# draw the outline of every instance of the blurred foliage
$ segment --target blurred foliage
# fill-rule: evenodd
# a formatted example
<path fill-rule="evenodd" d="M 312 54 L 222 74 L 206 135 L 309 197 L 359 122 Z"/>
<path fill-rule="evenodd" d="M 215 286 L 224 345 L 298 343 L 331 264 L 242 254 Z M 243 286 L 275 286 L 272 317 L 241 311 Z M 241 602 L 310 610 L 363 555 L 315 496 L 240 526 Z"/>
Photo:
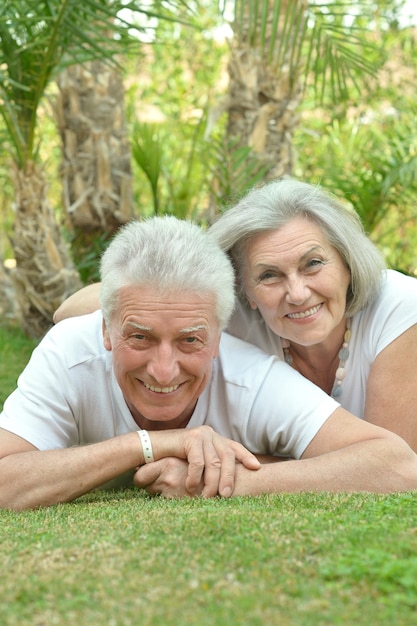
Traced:
<path fill-rule="evenodd" d="M 289 82 L 289 90 L 298 89 L 299 84 L 314 84 L 317 102 L 323 102 L 325 97 L 333 102 L 349 98 L 354 87 L 359 94 L 364 76 L 375 75 L 384 60 L 381 50 L 369 33 L 369 26 L 375 22 L 375 13 L 388 3 L 364 0 L 355 6 L 350 0 L 340 0 L 293 2 L 250 0 L 234 0 L 234 32 L 239 39 L 239 49 L 255 48 L 266 65 L 277 69 L 277 77 L 283 67 Z"/>
<path fill-rule="evenodd" d="M 215 165 L 212 169 L 212 177 L 213 183 L 210 189 L 214 207 L 213 211 L 219 207 L 223 207 L 235 202 L 248 190 L 262 181 L 270 168 L 270 164 L 263 164 L 257 157 L 249 146 L 238 146 L 238 139 L 228 141 L 223 136 L 219 138 L 213 137 L 208 147 L 208 151 L 212 156 L 212 161 Z"/>
<path fill-rule="evenodd" d="M 171 213 L 206 224 L 219 204 L 227 204 L 260 179 L 263 173 L 257 170 L 249 149 L 226 150 L 224 139 L 225 118 L 219 115 L 213 125 L 212 112 L 219 108 L 227 88 L 228 45 L 223 36 L 225 23 L 216 3 L 198 0 L 193 14 L 187 14 L 188 26 L 181 21 L 152 20 L 152 34 L 141 42 L 141 55 L 127 52 L 123 60 L 126 91 L 126 114 L 133 152 L 135 214 L 139 217 L 160 213 Z M 399 22 L 398 11 L 399 2 L 381 0 L 365 3 L 371 12 L 357 10 L 350 27 L 369 29 L 369 44 L 362 63 L 373 62 L 379 53 L 384 64 L 377 77 L 369 79 L 359 95 L 354 89 L 355 76 L 346 76 L 342 85 L 344 96 L 335 101 L 316 81 L 327 81 L 327 77 L 307 80 L 299 127 L 295 136 L 295 148 L 298 156 L 294 175 L 310 182 L 319 182 L 351 203 L 360 214 L 368 231 L 383 251 L 389 265 L 412 273 L 417 265 L 416 186 L 416 108 L 414 96 L 417 73 L 416 34 Z M 53 120 L 48 107 L 41 108 L 39 133 L 43 139 L 40 157 L 48 172 L 52 204 L 60 214 L 59 159 Z M 0 155 L 0 181 L 2 185 L 0 257 L 11 254 L 6 234 L 13 220 L 12 191 L 7 172 L 7 143 Z M 79 247 L 80 253 L 75 260 L 84 282 L 96 279 L 97 259 L 107 242 L 98 240 L 93 247 Z M 334 19 L 335 37 L 343 24 L 342 14 Z M 317 106 L 317 90 L 323 93 L 322 104 Z M 71 242 L 72 233 L 66 232 L 67 239 Z"/>
<path fill-rule="evenodd" d="M 386 51 L 387 60 L 377 78 L 368 80 L 360 99 L 350 99 L 333 107 L 329 104 L 318 109 L 310 92 L 303 104 L 302 122 L 296 133 L 295 146 L 299 156 L 295 175 L 310 182 L 319 183 L 350 203 L 359 214 L 368 233 L 382 251 L 389 266 L 411 274 L 417 272 L 417 107 L 415 103 L 415 87 L 417 80 L 417 51 L 415 30 L 408 28 L 399 30 L 397 20 L 391 19 L 390 28 L 381 29 L 378 34 Z"/>
<path fill-rule="evenodd" d="M 56 86 L 52 83 L 46 90 L 45 95 L 38 108 L 38 121 L 35 135 L 37 142 L 37 153 L 48 183 L 48 198 L 60 221 L 63 217 L 61 195 L 62 189 L 59 176 L 60 154 L 59 138 L 53 114 L 52 102 L 54 97 Z M 14 190 L 10 175 L 10 158 L 13 151 L 5 132 L 3 121 L 0 116 L 0 139 L 2 148 L 0 155 L 0 259 L 13 258 L 13 249 L 9 238 L 14 221 Z"/>
<path fill-rule="evenodd" d="M 198 2 L 200 9 L 191 22 L 192 26 L 162 20 L 155 26 L 153 42 L 143 46 L 144 58 L 138 60 L 135 55 L 128 56 L 126 64 L 126 114 L 132 143 L 135 209 L 136 214 L 149 216 L 155 213 L 174 213 L 179 217 L 199 220 L 205 209 L 210 181 L 210 169 L 214 156 L 208 153 L 207 142 L 204 137 L 207 123 L 207 112 L 221 96 L 226 87 L 224 68 L 228 51 L 226 42 L 216 40 L 216 33 L 223 22 L 215 3 Z"/>
<path fill-rule="evenodd" d="M 100 280 L 99 266 L 99 261 L 112 236 L 104 231 L 101 236 L 96 237 L 92 240 L 90 233 L 79 230 L 75 236 L 72 232 L 64 229 L 64 233 L 71 247 L 74 264 L 78 271 L 83 284 L 91 284 Z"/>

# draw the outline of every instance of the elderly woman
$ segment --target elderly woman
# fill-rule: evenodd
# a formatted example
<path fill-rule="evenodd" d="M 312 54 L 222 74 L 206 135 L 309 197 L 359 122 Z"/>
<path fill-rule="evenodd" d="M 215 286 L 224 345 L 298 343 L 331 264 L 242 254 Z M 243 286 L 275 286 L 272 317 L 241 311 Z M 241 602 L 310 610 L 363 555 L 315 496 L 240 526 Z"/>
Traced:
<path fill-rule="evenodd" d="M 366 235 L 356 214 L 334 197 L 315 186 L 294 180 L 280 180 L 250 191 L 239 203 L 224 213 L 210 229 L 211 233 L 232 256 L 240 289 L 240 303 L 229 326 L 228 331 L 284 359 L 307 378 L 338 399 L 342 406 L 357 416 L 396 432 L 417 451 L 417 395 L 415 391 L 417 376 L 417 280 L 392 270 L 386 270 L 378 250 Z"/>
<path fill-rule="evenodd" d="M 287 178 L 253 189 L 237 204 L 223 213 L 216 223 L 211 226 L 210 232 L 230 254 L 235 266 L 240 292 L 239 302 L 228 328 L 228 332 L 256 345 L 265 351 L 278 356 L 339 401 L 344 408 L 361 418 L 396 432 L 417 452 L 417 395 L 415 391 L 417 376 L 417 280 L 385 268 L 378 250 L 366 235 L 357 215 L 342 203 L 319 187 Z M 88 311 L 98 307 L 97 287 L 93 286 L 72 297 L 57 312 L 56 319 Z"/>

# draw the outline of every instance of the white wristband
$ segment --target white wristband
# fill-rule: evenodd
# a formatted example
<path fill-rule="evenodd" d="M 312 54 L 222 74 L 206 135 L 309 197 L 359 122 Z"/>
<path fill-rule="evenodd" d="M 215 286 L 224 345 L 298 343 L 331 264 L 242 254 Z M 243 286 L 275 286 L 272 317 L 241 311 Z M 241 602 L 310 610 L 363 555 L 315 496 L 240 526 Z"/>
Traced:
<path fill-rule="evenodd" d="M 138 430 L 137 432 L 142 444 L 142 449 L 144 457 L 145 463 L 149 463 L 154 461 L 154 459 L 151 441 L 149 434 L 147 430 Z"/>

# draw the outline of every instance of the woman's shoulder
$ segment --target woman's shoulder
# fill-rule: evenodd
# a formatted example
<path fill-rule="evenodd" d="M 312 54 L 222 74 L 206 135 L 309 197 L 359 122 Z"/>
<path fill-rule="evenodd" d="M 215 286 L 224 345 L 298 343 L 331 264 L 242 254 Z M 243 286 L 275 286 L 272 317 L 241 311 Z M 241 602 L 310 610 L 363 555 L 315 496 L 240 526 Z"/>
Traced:
<path fill-rule="evenodd" d="M 417 278 L 413 276 L 404 274 L 396 270 L 389 269 L 384 271 L 381 293 L 380 294 L 379 299 L 394 298 L 395 300 L 408 301 L 414 301 L 417 297 Z"/>
<path fill-rule="evenodd" d="M 354 316 L 353 330 L 357 333 L 369 338 L 374 337 L 380 341 L 383 337 L 385 345 L 417 322 L 417 279 L 394 270 L 385 270 L 381 290 L 377 298 Z"/>
<path fill-rule="evenodd" d="M 45 336 L 41 343 L 44 350 L 52 350 L 63 355 L 69 367 L 98 357 L 106 353 L 103 342 L 102 325 L 102 314 L 100 309 L 92 313 L 75 317 L 64 319 L 53 326 Z"/>

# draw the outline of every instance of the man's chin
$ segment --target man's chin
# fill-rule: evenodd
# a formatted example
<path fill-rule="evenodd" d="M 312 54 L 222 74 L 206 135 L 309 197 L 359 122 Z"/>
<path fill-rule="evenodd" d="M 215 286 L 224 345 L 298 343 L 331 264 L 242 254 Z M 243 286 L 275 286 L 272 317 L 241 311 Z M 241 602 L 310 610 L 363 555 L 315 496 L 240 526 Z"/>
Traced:
<path fill-rule="evenodd" d="M 185 428 L 189 421 L 192 413 L 186 418 L 183 413 L 179 414 L 177 409 L 172 415 L 161 407 L 155 416 L 155 410 L 149 411 L 144 410 L 140 412 L 140 417 L 134 419 L 139 424 L 141 428 L 153 431 L 172 429 Z"/>

